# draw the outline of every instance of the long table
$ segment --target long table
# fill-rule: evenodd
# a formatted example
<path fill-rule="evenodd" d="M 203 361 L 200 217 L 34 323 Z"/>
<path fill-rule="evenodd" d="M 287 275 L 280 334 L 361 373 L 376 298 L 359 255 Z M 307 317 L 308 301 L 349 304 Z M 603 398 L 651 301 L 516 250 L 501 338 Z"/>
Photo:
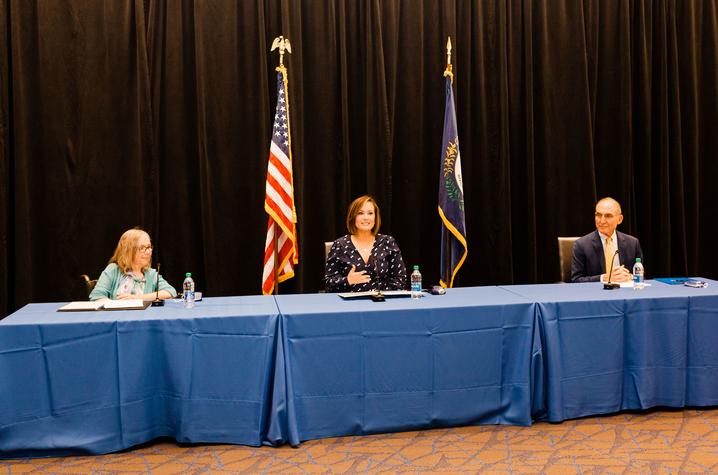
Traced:
<path fill-rule="evenodd" d="M 543 379 L 543 364 L 534 303 L 497 287 L 452 289 L 446 296 L 430 296 L 420 299 L 392 299 L 379 303 L 368 300 L 341 301 L 334 295 L 289 295 L 276 297 L 281 319 L 287 385 L 288 417 L 284 433 L 269 432 L 269 441 L 275 444 L 287 442 L 295 445 L 304 440 L 333 436 L 361 434 L 453 425 L 482 424 L 509 424 L 530 425 L 533 414 L 543 411 L 543 402 L 531 394 Z M 532 401 L 539 401 L 539 407 L 532 407 Z"/>
<path fill-rule="evenodd" d="M 75 453 L 106 453 L 120 450 L 163 436 L 171 436 L 181 442 L 224 442 L 252 445 L 261 445 L 268 423 L 268 404 L 272 390 L 278 309 L 272 297 L 253 296 L 207 299 L 192 309 L 183 309 L 179 303 L 168 302 L 165 307 L 150 307 L 143 311 L 56 313 L 59 304 L 31 304 L 0 321 L 0 457 L 47 456 Z"/>
<path fill-rule="evenodd" d="M 352 300 L 345 301 L 333 294 L 207 298 L 191 310 L 171 301 L 163 308 L 149 308 L 144 311 L 57 313 L 58 304 L 31 304 L 0 321 L 0 458 L 113 452 L 166 435 L 182 442 L 224 442 L 250 445 L 298 443 L 315 438 L 466 424 L 528 424 L 539 419 L 557 421 L 580 416 L 656 406 L 717 405 L 718 393 L 718 282 L 710 281 L 710 288 L 698 289 L 654 283 L 641 292 L 628 289 L 605 291 L 596 283 L 449 289 L 445 296 L 428 296 L 422 299 Z"/>
<path fill-rule="evenodd" d="M 596 283 L 508 286 L 502 288 L 537 303 L 546 366 L 547 418 L 551 421 L 560 421 L 583 416 L 660 406 L 678 407 L 718 405 L 718 282 L 708 280 L 709 288 L 693 288 L 654 281 L 641 292 L 630 288 L 607 291 Z"/>

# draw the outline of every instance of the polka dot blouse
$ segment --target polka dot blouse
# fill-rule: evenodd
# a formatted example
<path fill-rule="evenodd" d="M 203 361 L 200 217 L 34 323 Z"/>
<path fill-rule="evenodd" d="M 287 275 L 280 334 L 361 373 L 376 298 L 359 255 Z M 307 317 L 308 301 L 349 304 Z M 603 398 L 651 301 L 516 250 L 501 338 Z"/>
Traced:
<path fill-rule="evenodd" d="M 324 280 L 325 287 L 328 292 L 365 291 L 378 289 L 385 290 L 403 290 L 407 288 L 407 272 L 398 246 L 394 238 L 388 235 L 377 234 L 368 260 L 366 264 L 352 241 L 350 235 L 346 235 L 334 241 L 327 259 Z M 357 272 L 365 270 L 371 279 L 368 283 L 350 285 L 347 280 L 347 276 L 353 264 Z"/>

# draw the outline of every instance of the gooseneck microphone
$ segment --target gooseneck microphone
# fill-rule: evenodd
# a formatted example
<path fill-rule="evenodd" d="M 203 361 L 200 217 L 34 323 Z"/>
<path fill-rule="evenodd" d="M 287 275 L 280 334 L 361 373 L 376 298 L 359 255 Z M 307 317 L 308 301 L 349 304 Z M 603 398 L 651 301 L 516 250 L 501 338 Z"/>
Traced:
<path fill-rule="evenodd" d="M 160 268 L 161 264 L 159 262 L 157 265 L 156 287 L 156 297 L 154 301 L 152 302 L 152 306 L 155 307 L 164 306 L 164 300 L 161 300 L 158 295 L 159 291 L 159 284 Z"/>
<path fill-rule="evenodd" d="M 611 261 L 611 268 L 608 274 L 607 281 L 604 285 L 603 288 L 606 290 L 614 290 L 620 288 L 620 284 L 618 283 L 612 283 L 611 280 L 612 273 L 613 267 L 613 263 L 615 259 L 619 252 L 619 250 L 616 250 L 613 255 Z"/>

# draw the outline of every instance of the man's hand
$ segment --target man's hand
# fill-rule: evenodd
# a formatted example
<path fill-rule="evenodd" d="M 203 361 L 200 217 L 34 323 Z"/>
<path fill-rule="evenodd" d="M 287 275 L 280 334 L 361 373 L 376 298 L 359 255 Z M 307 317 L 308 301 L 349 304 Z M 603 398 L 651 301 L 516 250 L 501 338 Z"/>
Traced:
<path fill-rule="evenodd" d="M 627 270 L 624 265 L 618 267 L 614 267 L 611 276 L 611 282 L 621 283 L 626 282 L 632 281 L 633 277 L 632 273 Z M 606 279 L 608 279 L 608 274 L 606 274 Z"/>

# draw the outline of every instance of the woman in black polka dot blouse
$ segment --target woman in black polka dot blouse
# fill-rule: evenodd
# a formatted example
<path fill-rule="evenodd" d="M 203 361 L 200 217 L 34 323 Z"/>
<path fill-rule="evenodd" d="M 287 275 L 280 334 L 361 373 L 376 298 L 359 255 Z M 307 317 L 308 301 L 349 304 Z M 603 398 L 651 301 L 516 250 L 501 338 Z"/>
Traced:
<path fill-rule="evenodd" d="M 333 242 L 326 264 L 324 281 L 327 292 L 365 291 L 372 290 L 403 290 L 407 288 L 407 274 L 400 250 L 394 238 L 388 235 L 377 234 L 381 223 L 379 207 L 371 196 L 365 195 L 353 201 L 349 208 L 346 222 L 349 233 Z"/>

